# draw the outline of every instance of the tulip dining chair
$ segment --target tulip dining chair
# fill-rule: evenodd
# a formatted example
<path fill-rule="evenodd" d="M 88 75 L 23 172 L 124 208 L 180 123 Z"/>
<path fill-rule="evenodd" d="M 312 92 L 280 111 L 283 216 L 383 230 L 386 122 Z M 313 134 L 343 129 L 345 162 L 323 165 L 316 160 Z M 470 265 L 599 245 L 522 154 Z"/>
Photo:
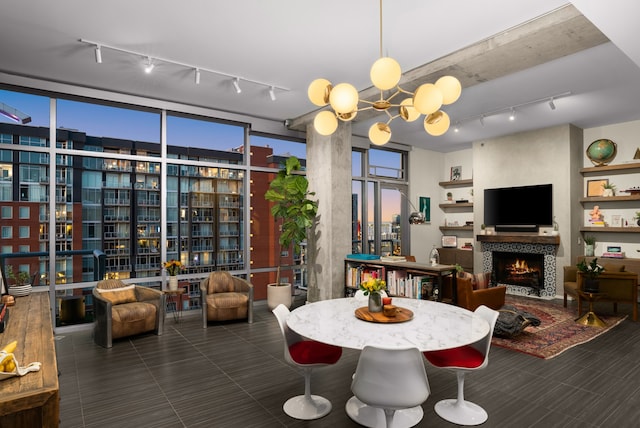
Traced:
<path fill-rule="evenodd" d="M 354 395 L 346 404 L 346 412 L 353 419 L 362 425 L 369 427 L 385 426 L 389 428 L 396 426 L 408 427 L 416 425 L 423 417 L 422 403 L 426 401 L 430 393 L 430 389 L 422 356 L 417 348 L 395 349 L 386 349 L 370 346 L 365 346 L 360 355 L 356 371 L 353 377 L 351 388 Z"/>
<path fill-rule="evenodd" d="M 306 339 L 288 328 L 287 322 L 290 312 L 285 305 L 281 304 L 272 310 L 277 319 L 284 338 L 284 356 L 286 361 L 295 366 L 303 368 L 305 381 L 305 394 L 289 398 L 283 405 L 283 409 L 286 414 L 294 418 L 304 420 L 318 419 L 329 413 L 332 407 L 330 401 L 323 397 L 316 395 L 311 395 L 311 372 L 314 367 L 331 365 L 336 363 L 342 355 L 342 348 Z"/>
<path fill-rule="evenodd" d="M 434 367 L 450 369 L 456 372 L 458 387 L 457 399 L 448 399 L 440 401 L 436 404 L 434 409 L 439 416 L 448 421 L 460 425 L 478 425 L 483 423 L 489 418 L 487 413 L 480 405 L 464 400 L 464 379 L 467 372 L 484 368 L 488 365 L 488 358 L 494 329 L 499 313 L 481 304 L 474 312 L 480 318 L 489 323 L 490 331 L 487 337 L 475 343 L 450 349 L 423 352 L 426 358 Z"/>

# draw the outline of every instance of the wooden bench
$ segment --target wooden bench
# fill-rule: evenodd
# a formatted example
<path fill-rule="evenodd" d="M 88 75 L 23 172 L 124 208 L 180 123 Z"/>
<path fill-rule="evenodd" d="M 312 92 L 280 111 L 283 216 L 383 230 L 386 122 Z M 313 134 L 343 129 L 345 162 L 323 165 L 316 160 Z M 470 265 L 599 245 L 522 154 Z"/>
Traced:
<path fill-rule="evenodd" d="M 17 376 L 0 381 L 0 427 L 26 428 L 37 427 L 59 427 L 59 393 L 58 374 L 53 331 L 48 292 L 39 292 L 23 297 L 17 297 L 15 306 L 9 307 L 9 319 L 5 330 L 0 336 L 0 349 L 15 339 L 18 343 L 14 354 L 21 367 L 33 362 L 42 362 L 41 370 L 35 372 L 31 372 L 22 377 Z"/>

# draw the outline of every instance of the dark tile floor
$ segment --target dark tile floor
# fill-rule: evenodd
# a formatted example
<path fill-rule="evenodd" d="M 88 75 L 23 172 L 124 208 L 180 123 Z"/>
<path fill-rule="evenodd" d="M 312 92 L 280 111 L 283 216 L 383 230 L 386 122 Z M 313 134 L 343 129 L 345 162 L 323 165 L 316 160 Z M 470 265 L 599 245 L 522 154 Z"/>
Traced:
<path fill-rule="evenodd" d="M 304 383 L 301 372 L 285 363 L 283 357 L 283 341 L 275 318 L 263 302 L 256 303 L 254 323 L 238 322 L 211 325 L 202 330 L 199 316 L 186 316 L 179 325 L 167 316 L 164 336 L 146 335 L 115 342 L 111 350 L 94 345 L 89 331 L 77 332 L 56 336 L 56 342 L 60 380 L 61 427 L 234 427 L 358 427 L 345 413 L 344 404 L 350 396 L 350 379 L 357 362 L 358 352 L 346 349 L 336 366 L 317 369 L 312 377 L 312 392 L 330 398 L 334 408 L 328 416 L 315 421 L 298 421 L 283 414 L 282 405 L 287 398 L 303 393 Z M 634 427 L 640 422 L 640 323 L 627 320 L 608 333 L 588 343 L 575 347 L 552 359 L 544 360 L 497 347 L 492 348 L 488 367 L 467 377 L 465 397 L 483 406 L 490 415 L 485 427 Z M 423 405 L 425 415 L 418 427 L 454 427 L 433 412 L 433 404 L 443 398 L 453 398 L 456 394 L 455 374 L 427 366 L 432 395 Z M 303 303 L 305 296 L 297 296 L 294 306 Z M 630 305 L 620 305 L 621 312 L 631 311 Z"/>

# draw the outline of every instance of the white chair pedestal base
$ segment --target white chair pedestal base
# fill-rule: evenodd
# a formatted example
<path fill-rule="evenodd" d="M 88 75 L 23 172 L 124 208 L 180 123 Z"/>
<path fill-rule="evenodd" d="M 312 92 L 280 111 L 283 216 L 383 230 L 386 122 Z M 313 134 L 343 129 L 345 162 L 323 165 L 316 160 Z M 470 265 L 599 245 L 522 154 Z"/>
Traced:
<path fill-rule="evenodd" d="M 476 404 L 468 401 L 453 399 L 446 399 L 436 403 L 434 409 L 437 414 L 444 419 L 455 424 L 469 426 L 483 424 L 488 418 L 488 414 L 483 408 Z"/>
<path fill-rule="evenodd" d="M 346 412 L 350 418 L 361 425 L 370 428 L 386 428 L 386 423 L 385 414 L 383 409 L 370 406 L 367 405 L 354 396 L 347 401 L 345 408 Z M 424 413 L 421 406 L 417 406 L 412 408 L 396 410 L 393 420 L 393 428 L 409 428 L 415 426 L 422 420 Z"/>
<path fill-rule="evenodd" d="M 328 414 L 332 408 L 331 402 L 325 398 L 317 395 L 312 395 L 308 396 L 304 395 L 300 395 L 291 398 L 284 403 L 283 408 L 284 412 L 289 416 L 297 419 L 308 420 L 318 419 Z"/>

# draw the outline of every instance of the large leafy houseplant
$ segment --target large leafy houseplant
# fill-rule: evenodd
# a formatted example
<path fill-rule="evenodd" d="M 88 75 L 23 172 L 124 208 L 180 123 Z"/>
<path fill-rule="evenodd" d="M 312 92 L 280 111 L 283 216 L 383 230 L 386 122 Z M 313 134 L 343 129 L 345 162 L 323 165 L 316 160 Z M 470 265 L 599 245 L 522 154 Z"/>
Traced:
<path fill-rule="evenodd" d="M 270 211 L 276 221 L 281 220 L 280 238 L 279 238 L 280 252 L 276 278 L 276 285 L 280 285 L 280 274 L 282 255 L 282 250 L 293 244 L 295 253 L 300 252 L 300 243 L 306 239 L 307 231 L 313 224 L 317 215 L 318 205 L 317 201 L 310 199 L 316 193 L 308 191 L 308 181 L 305 176 L 294 172 L 301 170 L 301 163 L 297 157 L 290 156 L 270 184 L 269 188 L 265 194 L 265 199 L 274 203 Z"/>

